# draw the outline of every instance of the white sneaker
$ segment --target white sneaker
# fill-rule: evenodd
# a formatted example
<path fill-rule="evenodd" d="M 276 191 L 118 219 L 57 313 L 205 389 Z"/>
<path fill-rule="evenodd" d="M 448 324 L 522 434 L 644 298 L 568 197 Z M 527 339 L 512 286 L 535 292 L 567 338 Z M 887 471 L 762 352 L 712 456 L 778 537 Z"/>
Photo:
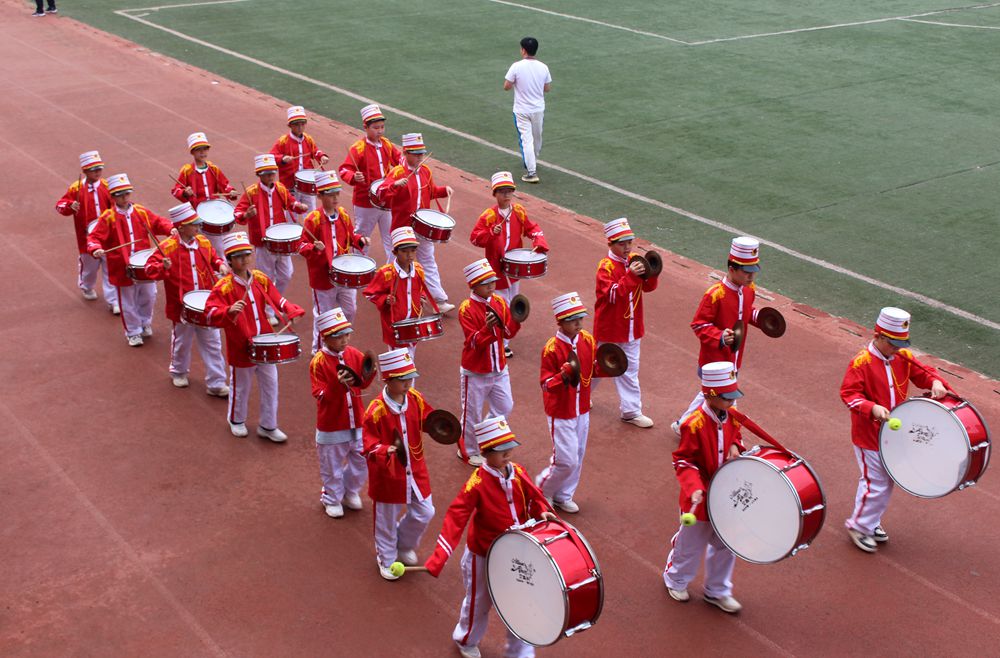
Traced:
<path fill-rule="evenodd" d="M 343 501 L 343 505 L 349 509 L 354 510 L 359 510 L 363 509 L 362 499 L 358 493 L 347 493 Z"/>
<path fill-rule="evenodd" d="M 450 303 L 446 301 L 441 301 L 437 303 L 440 314 L 444 315 L 448 313 L 454 309 L 455 305 Z"/>
<path fill-rule="evenodd" d="M 92 289 L 82 289 L 82 295 L 85 300 L 92 301 L 97 299 L 97 293 Z"/>
<path fill-rule="evenodd" d="M 459 653 L 463 658 L 481 658 L 481 653 L 478 646 L 465 646 L 456 643 Z"/>
<path fill-rule="evenodd" d="M 872 537 L 876 543 L 883 543 L 888 541 L 889 537 L 887 533 L 881 525 L 877 525 L 873 531 Z"/>
<path fill-rule="evenodd" d="M 153 335 L 153 331 L 151 326 L 144 326 L 142 329 L 141 333 L 142 337 L 152 337 Z"/>
<path fill-rule="evenodd" d="M 389 567 L 385 567 L 379 562 L 376 556 L 377 567 L 378 566 L 381 577 L 387 580 L 392 581 L 396 580 L 400 577 L 395 575 L 391 572 Z"/>
<path fill-rule="evenodd" d="M 668 595 L 673 599 L 679 602 L 688 602 L 690 599 L 689 593 L 686 589 L 682 590 L 678 590 L 667 587 Z"/>
<path fill-rule="evenodd" d="M 108 305 L 108 309 L 113 315 L 118 316 L 121 314 L 120 306 L 116 303 Z"/>
<path fill-rule="evenodd" d="M 248 436 L 248 430 L 245 423 L 229 423 L 230 428 L 232 434 L 236 437 L 242 438 Z"/>
<path fill-rule="evenodd" d="M 631 418 L 622 418 L 623 422 L 631 424 L 640 428 L 648 428 L 653 426 L 653 421 L 648 417 L 640 413 L 639 415 Z"/>
<path fill-rule="evenodd" d="M 141 335 L 136 335 L 134 336 L 127 336 L 127 342 L 130 347 L 138 347 L 143 345 L 144 343 L 143 339 Z"/>
<path fill-rule="evenodd" d="M 540 180 L 536 173 L 527 173 L 521 176 L 521 181 L 529 183 L 539 183 Z"/>
<path fill-rule="evenodd" d="M 568 513 L 574 514 L 579 512 L 579 506 L 571 499 L 564 501 L 554 501 L 554 505 L 560 509 Z"/>
<path fill-rule="evenodd" d="M 856 530 L 848 528 L 847 531 L 853 543 L 861 550 L 870 553 L 875 553 L 877 550 L 876 540 L 871 536 L 866 535 Z"/>
<path fill-rule="evenodd" d="M 406 566 L 416 566 L 419 564 L 419 560 L 415 550 L 398 550 L 398 559 Z"/>
<path fill-rule="evenodd" d="M 733 596 L 715 597 L 705 595 L 704 600 L 708 603 L 713 605 L 730 614 L 734 614 L 738 612 L 742 609 L 742 605 Z"/>
<path fill-rule="evenodd" d="M 184 388 L 189 386 L 189 381 L 186 375 L 176 374 L 172 374 L 172 382 L 174 386 L 180 388 Z"/>
<path fill-rule="evenodd" d="M 344 512 L 342 504 L 331 504 L 325 506 L 325 512 L 329 517 L 334 518 L 340 518 L 344 516 Z"/>
<path fill-rule="evenodd" d="M 225 398 L 229 397 L 230 390 L 227 384 L 219 387 L 210 387 L 206 389 L 206 393 L 210 396 Z"/>
<path fill-rule="evenodd" d="M 257 437 L 266 438 L 275 443 L 283 443 L 288 439 L 287 435 L 278 428 L 268 429 L 258 426 L 257 431 Z"/>
<path fill-rule="evenodd" d="M 681 436 L 680 428 L 680 424 L 679 421 L 675 421 L 671 423 L 671 429 L 678 438 Z"/>

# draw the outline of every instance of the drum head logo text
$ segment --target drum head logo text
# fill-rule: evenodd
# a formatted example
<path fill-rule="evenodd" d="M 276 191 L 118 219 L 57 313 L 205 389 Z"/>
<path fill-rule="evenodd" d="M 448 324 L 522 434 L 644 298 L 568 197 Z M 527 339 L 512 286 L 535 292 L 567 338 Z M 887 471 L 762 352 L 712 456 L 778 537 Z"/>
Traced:
<path fill-rule="evenodd" d="M 909 432 L 913 441 L 922 444 L 929 445 L 933 442 L 937 435 L 936 429 L 928 425 L 923 425 L 913 424 Z"/>
<path fill-rule="evenodd" d="M 516 558 L 511 558 L 511 571 L 516 574 L 516 578 L 517 582 L 521 582 L 534 587 L 533 578 L 535 569 L 531 563 L 526 563 Z"/>
<path fill-rule="evenodd" d="M 751 482 L 744 481 L 742 485 L 731 492 L 729 498 L 734 509 L 742 507 L 742 511 L 746 511 L 757 501 L 758 497 L 753 494 Z"/>

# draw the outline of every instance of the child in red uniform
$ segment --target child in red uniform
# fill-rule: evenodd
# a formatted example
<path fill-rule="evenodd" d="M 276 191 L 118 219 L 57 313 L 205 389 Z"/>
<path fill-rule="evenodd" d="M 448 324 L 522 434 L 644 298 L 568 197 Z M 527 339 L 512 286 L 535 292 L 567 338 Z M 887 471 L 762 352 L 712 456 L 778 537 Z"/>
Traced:
<path fill-rule="evenodd" d="M 226 337 L 226 357 L 230 367 L 231 386 L 228 413 L 228 420 L 232 434 L 237 437 L 247 437 L 248 431 L 245 424 L 252 378 L 256 374 L 260 395 L 260 421 L 256 434 L 278 444 L 287 440 L 287 435 L 277 427 L 278 401 L 278 377 L 276 364 L 257 364 L 250 360 L 249 348 L 251 339 L 256 335 L 273 333 L 265 318 L 264 308 L 269 305 L 276 307 L 292 320 L 303 315 L 305 310 L 281 296 L 276 287 L 264 273 L 251 269 L 253 248 L 246 233 L 236 232 L 225 235 L 225 255 L 232 271 L 215 284 L 206 303 L 206 316 L 212 325 L 224 328 Z"/>
<path fill-rule="evenodd" d="M 178 235 L 164 240 L 160 246 L 160 251 L 154 251 L 147 262 L 145 271 L 152 279 L 163 280 L 166 299 L 165 314 L 172 323 L 170 373 L 174 387 L 187 388 L 193 342 L 197 340 L 206 371 L 206 391 L 210 396 L 227 397 L 226 374 L 221 349 L 221 336 L 218 328 L 190 324 L 182 319 L 181 311 L 184 305 L 184 295 L 195 290 L 211 290 L 215 282 L 215 272 L 229 274 L 229 268 L 215 251 L 206 237 L 198 234 L 201 219 L 189 202 L 170 208 L 169 214 Z"/>
<path fill-rule="evenodd" d="M 120 312 L 117 299 L 117 291 L 108 278 L 107 267 L 104 259 L 94 259 L 88 254 L 87 245 L 89 227 L 112 203 L 107 183 L 102 177 L 104 164 L 98 151 L 88 151 L 79 156 L 82 176 L 70 184 L 66 192 L 56 203 L 56 211 L 61 215 L 73 217 L 78 249 L 78 284 L 84 299 L 89 301 L 97 299 L 96 287 L 99 271 L 102 277 L 104 298 L 109 310 L 117 316 Z"/>
<path fill-rule="evenodd" d="M 412 380 L 419 376 L 412 358 L 406 349 L 394 349 L 378 356 L 378 365 L 385 386 L 380 395 L 368 405 L 363 423 L 363 451 L 368 465 L 369 495 L 374 504 L 374 532 L 377 564 L 382 577 L 393 581 L 399 577 L 391 573 L 390 566 L 398 559 L 406 565 L 418 565 L 416 548 L 434 513 L 429 476 L 422 437 L 424 421 L 433 409 L 412 386 Z"/>
<path fill-rule="evenodd" d="M 367 475 L 366 463 L 363 455 L 362 431 L 363 411 L 361 400 L 361 390 L 368 387 L 374 378 L 374 369 L 365 377 L 363 367 L 364 355 L 357 349 L 348 345 L 354 329 L 341 308 L 335 308 L 318 315 L 317 322 L 323 345 L 310 362 L 310 376 L 312 395 L 317 401 L 317 422 L 316 435 L 317 453 L 323 487 L 320 499 L 327 515 L 338 519 L 344 515 L 343 506 L 359 511 L 363 506 L 359 493 Z"/>
<path fill-rule="evenodd" d="M 843 378 L 840 396 L 851 412 L 851 434 L 860 473 L 853 514 L 844 522 L 850 537 L 859 549 L 871 553 L 877 551 L 877 543 L 888 541 L 888 535 L 882 526 L 882 517 L 888 506 L 894 483 L 886 470 L 879 451 L 879 433 L 883 422 L 889 420 L 891 410 L 906 400 L 910 382 L 929 390 L 932 399 L 940 399 L 947 394 L 946 383 L 937 370 L 918 361 L 909 350 L 910 314 L 898 308 L 886 307 L 881 310 L 876 322 L 873 339 L 868 346 L 854 357 Z"/>
<path fill-rule="evenodd" d="M 557 518 L 542 493 L 533 483 L 523 467 L 511 461 L 513 449 L 519 445 L 504 416 L 488 418 L 474 427 L 480 453 L 485 456 L 485 463 L 474 472 L 450 505 L 434 552 L 425 564 L 429 573 L 437 577 L 452 554 L 466 526 L 470 526 L 461 564 L 466 593 L 461 606 L 459 619 L 452 636 L 462 656 L 473 658 L 480 656 L 478 646 L 486 633 L 491 602 L 486 580 L 486 554 L 493 541 L 513 525 L 523 525 L 530 519 L 553 520 Z M 511 658 L 531 658 L 535 650 L 508 631 L 504 656 Z"/>
<path fill-rule="evenodd" d="M 736 557 L 721 541 L 708 521 L 704 501 L 711 478 L 726 460 L 737 457 L 744 448 L 739 425 L 727 412 L 742 394 L 738 389 L 735 365 L 730 362 L 713 362 L 701 366 L 704 402 L 682 422 L 680 443 L 673 455 L 673 464 L 680 487 L 680 511 L 689 511 L 695 506 L 696 524 L 689 526 L 681 525 L 671 541 L 672 547 L 662 576 L 671 599 L 686 603 L 690 597 L 686 588 L 696 575 L 701 563 L 705 561 L 704 600 L 728 613 L 737 613 L 743 607 L 732 595 L 732 574 Z"/>
<path fill-rule="evenodd" d="M 313 292 L 313 352 L 320 348 L 317 326 L 318 315 L 339 306 L 344 312 L 350 323 L 355 318 L 357 290 L 333 285 L 330 278 L 331 261 L 338 256 L 351 253 L 353 248 L 362 251 L 368 244 L 368 238 L 356 234 L 351 218 L 343 207 L 339 206 L 340 182 L 332 172 L 321 171 L 316 174 L 316 185 L 321 207 L 307 215 L 303 223 L 304 233 L 298 252 L 307 260 L 310 287 Z"/>
<path fill-rule="evenodd" d="M 484 404 L 489 402 L 489 416 L 508 416 L 513 409 L 513 401 L 508 370 L 502 340 L 515 336 L 521 326 L 511 317 L 508 305 L 500 295 L 493 293 L 498 277 L 485 257 L 465 267 L 463 272 L 471 289 L 470 298 L 461 303 L 458 314 L 465 338 L 463 344 L 460 373 L 460 394 L 462 406 L 462 437 L 457 456 L 473 466 L 480 466 L 484 461 L 471 440 L 471 430 L 482 418 Z"/>
<path fill-rule="evenodd" d="M 227 196 L 231 201 L 235 201 L 238 194 L 218 166 L 208 160 L 210 144 L 205 133 L 197 132 L 188 136 L 187 141 L 188 149 L 193 158 L 193 163 L 184 164 L 181 168 L 171 194 L 180 201 L 186 201 L 196 208 L 202 202 L 221 196 Z"/>
<path fill-rule="evenodd" d="M 276 158 L 279 168 L 279 175 L 280 181 L 287 189 L 293 189 L 295 175 L 299 170 L 312 168 L 314 161 L 322 166 L 327 164 L 328 156 L 318 148 L 313 138 L 304 131 L 308 120 L 303 106 L 293 106 L 286 109 L 287 124 L 289 128 L 289 132 L 280 136 L 271 148 L 270 153 Z"/>
<path fill-rule="evenodd" d="M 426 287 L 423 268 L 416 262 L 417 240 L 412 228 L 404 227 L 392 231 L 393 252 L 395 256 L 394 262 L 380 267 L 373 280 L 364 290 L 365 297 L 376 306 L 380 314 L 383 340 L 389 348 L 407 347 L 412 358 L 415 353 L 416 344 L 397 343 L 393 333 L 393 323 L 408 319 L 422 316 L 424 301 L 433 312 L 438 313 L 438 308 Z"/>
<path fill-rule="evenodd" d="M 640 343 L 644 333 L 643 294 L 655 290 L 658 284 L 658 276 L 643 277 L 646 273 L 644 265 L 638 262 L 629 262 L 634 235 L 626 218 L 620 218 L 605 224 L 604 231 L 609 247 L 608 256 L 600 261 L 597 271 L 594 334 L 599 344 L 610 343 L 618 345 L 628 358 L 628 368 L 623 375 L 614 379 L 619 396 L 621 420 L 641 428 L 653 427 L 653 421 L 642 413 L 641 389 L 639 383 Z"/>
<path fill-rule="evenodd" d="M 352 144 L 339 170 L 339 174 L 343 182 L 354 187 L 352 198 L 358 232 L 369 239 L 378 226 L 387 264 L 392 259 L 391 234 L 391 214 L 389 210 L 373 206 L 370 195 L 370 188 L 377 181 L 384 178 L 393 167 L 402 163 L 402 152 L 384 136 L 386 120 L 378 105 L 372 104 L 361 109 L 361 116 L 366 136 Z"/>
<path fill-rule="evenodd" d="M 543 232 L 539 226 L 528 218 L 527 212 L 523 206 L 512 202 L 516 188 L 511 172 L 502 171 L 494 174 L 491 179 L 492 193 L 497 202 L 495 206 L 484 211 L 480 216 L 470 235 L 471 244 L 485 249 L 485 256 L 498 277 L 495 291 L 509 303 L 519 292 L 519 280 L 507 278 L 502 265 L 502 259 L 507 252 L 513 249 L 522 248 L 524 238 L 531 239 L 533 252 L 547 253 L 549 249 Z M 504 344 L 507 358 L 511 357 L 514 353 L 508 348 L 509 342 L 506 338 Z"/>

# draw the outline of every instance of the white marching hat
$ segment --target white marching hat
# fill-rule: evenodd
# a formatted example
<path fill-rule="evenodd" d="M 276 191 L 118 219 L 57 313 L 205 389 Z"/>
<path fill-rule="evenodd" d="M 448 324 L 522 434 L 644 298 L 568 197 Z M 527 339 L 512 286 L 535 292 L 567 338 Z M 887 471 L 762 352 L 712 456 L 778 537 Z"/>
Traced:
<path fill-rule="evenodd" d="M 911 316 L 907 311 L 894 307 L 886 307 L 881 309 L 875 325 L 875 331 L 886 338 L 890 343 L 896 347 L 902 348 L 910 346 L 909 332 Z"/>
<path fill-rule="evenodd" d="M 735 366 L 732 362 L 719 361 L 706 364 L 701 367 L 701 377 L 702 391 L 706 397 L 720 397 L 724 399 L 734 400 L 744 396 L 738 389 L 737 372 Z"/>
<path fill-rule="evenodd" d="M 197 148 L 206 147 L 210 147 L 206 134 L 202 132 L 195 132 L 187 137 L 187 145 L 190 152 Z"/>
<path fill-rule="evenodd" d="M 299 121 L 307 121 L 307 116 L 303 106 L 291 106 L 286 111 L 288 125 L 289 124 Z"/>

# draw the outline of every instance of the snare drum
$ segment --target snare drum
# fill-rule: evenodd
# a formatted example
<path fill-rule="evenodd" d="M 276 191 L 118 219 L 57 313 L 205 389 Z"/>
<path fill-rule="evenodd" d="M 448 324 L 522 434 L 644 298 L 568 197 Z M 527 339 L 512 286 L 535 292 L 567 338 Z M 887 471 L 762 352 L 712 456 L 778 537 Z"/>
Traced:
<path fill-rule="evenodd" d="M 249 359 L 256 364 L 277 364 L 291 362 L 298 358 L 301 353 L 299 336 L 292 334 L 280 334 L 271 333 L 263 334 L 252 337 L 248 345 Z"/>
<path fill-rule="evenodd" d="M 374 278 L 377 266 L 375 260 L 366 256 L 357 254 L 343 254 L 332 259 L 330 271 L 330 280 L 336 286 L 348 288 L 365 288 Z"/>
<path fill-rule="evenodd" d="M 439 337 L 443 334 L 443 326 L 440 314 L 436 314 L 417 318 L 412 318 L 393 323 L 393 331 L 395 342 L 400 343 L 413 343 L 433 339 Z"/>
<path fill-rule="evenodd" d="M 545 275 L 547 270 L 547 254 L 534 252 L 530 249 L 524 248 L 517 248 L 509 251 L 501 258 L 503 273 L 511 279 L 524 279 L 537 278 Z"/>
<path fill-rule="evenodd" d="M 201 230 L 204 234 L 215 235 L 224 235 L 235 225 L 234 206 L 229 202 L 222 200 L 206 200 L 197 206 L 197 214 L 202 219 Z"/>
<path fill-rule="evenodd" d="M 210 293 L 210 290 L 197 289 L 184 294 L 183 299 L 183 305 L 181 311 L 181 319 L 188 323 L 199 326 L 210 327 L 206 315 L 206 303 Z"/>
<path fill-rule="evenodd" d="M 593 626 L 601 614 L 604 596 L 603 580 L 599 564 L 589 544 L 575 527 L 562 521 L 544 521 L 510 529 L 495 539 L 487 554 L 487 580 L 491 599 L 505 625 L 519 639 L 535 646 L 547 646 Z"/>
<path fill-rule="evenodd" d="M 807 548 L 819 533 L 825 519 L 825 495 L 817 475 L 806 461 L 794 453 L 767 446 L 757 446 L 739 457 L 725 462 L 716 472 L 709 485 L 706 510 L 713 529 L 726 546 L 739 557 L 749 562 L 761 564 L 774 563 Z"/>
<path fill-rule="evenodd" d="M 290 223 L 279 223 L 266 228 L 263 240 L 264 245 L 270 253 L 281 254 L 294 254 L 297 250 L 303 234 L 303 229 L 301 225 Z"/>
<path fill-rule="evenodd" d="M 369 200 L 374 207 L 383 210 L 388 210 L 389 208 L 381 202 L 378 196 L 377 191 L 385 179 L 383 178 L 379 178 L 371 183 L 369 187 Z"/>
<path fill-rule="evenodd" d="M 986 470 L 990 459 L 991 441 L 988 428 L 978 410 L 966 400 L 948 396 L 940 400 L 920 397 L 907 400 L 893 409 L 891 415 L 902 422 L 900 429 L 892 430 L 883 422 L 879 436 L 879 451 L 887 472 L 895 483 L 910 494 L 925 498 L 937 498 L 975 484 Z"/>
<path fill-rule="evenodd" d="M 148 260 L 155 250 L 151 248 L 138 251 L 131 254 L 126 265 L 126 275 L 137 283 L 153 283 L 154 281 L 146 272 L 145 267 Z"/>
<path fill-rule="evenodd" d="M 309 209 L 302 216 L 317 209 L 317 196 L 315 179 L 317 171 L 313 169 L 303 169 L 296 172 L 293 187 L 293 195 L 297 201 L 306 205 Z"/>
<path fill-rule="evenodd" d="M 449 241 L 453 230 L 456 225 L 456 221 L 445 213 L 430 209 L 418 209 L 412 217 L 412 226 L 415 233 L 429 241 L 433 242 L 444 243 Z"/>

